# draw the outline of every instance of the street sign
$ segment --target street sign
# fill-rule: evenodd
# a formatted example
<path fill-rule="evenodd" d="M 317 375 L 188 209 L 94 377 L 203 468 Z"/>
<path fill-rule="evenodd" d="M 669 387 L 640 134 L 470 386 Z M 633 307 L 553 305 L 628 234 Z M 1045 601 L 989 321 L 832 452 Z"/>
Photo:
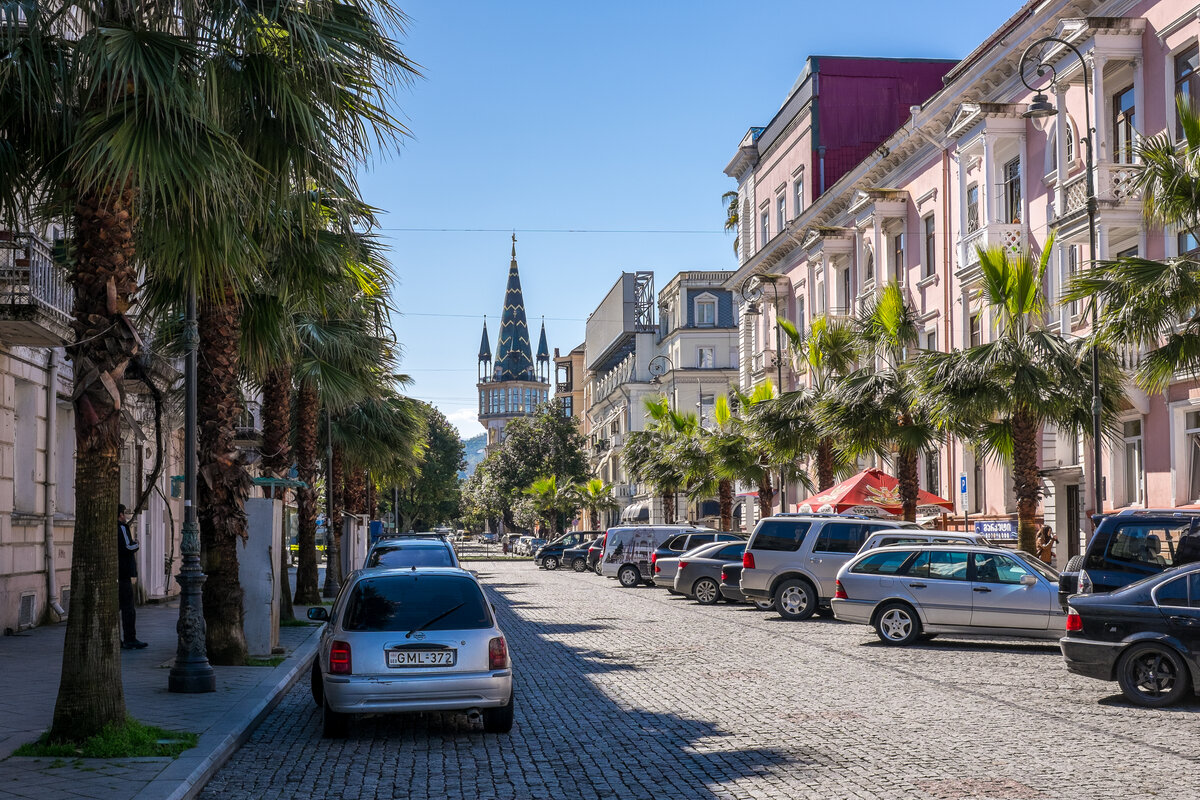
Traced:
<path fill-rule="evenodd" d="M 986 520 L 974 522 L 974 532 L 992 540 L 1002 540 L 1015 541 L 1018 537 L 1018 529 L 1016 520 Z"/>
<path fill-rule="evenodd" d="M 961 473 L 959 483 L 960 494 L 965 496 L 967 493 L 967 477 L 965 473 Z"/>

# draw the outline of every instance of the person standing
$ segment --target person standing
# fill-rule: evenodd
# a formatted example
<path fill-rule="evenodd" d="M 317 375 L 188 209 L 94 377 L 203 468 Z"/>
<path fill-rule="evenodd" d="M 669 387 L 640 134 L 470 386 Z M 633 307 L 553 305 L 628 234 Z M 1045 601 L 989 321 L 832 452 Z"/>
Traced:
<path fill-rule="evenodd" d="M 133 535 L 126 518 L 126 507 L 122 504 L 118 504 L 118 557 L 119 603 L 121 619 L 123 649 L 142 649 L 149 645 L 136 638 L 136 613 L 134 597 L 133 579 L 137 577 L 136 554 L 141 545 Z"/>
<path fill-rule="evenodd" d="M 1035 546 L 1038 558 L 1048 565 L 1052 563 L 1054 556 L 1054 545 L 1058 542 L 1058 538 L 1053 532 L 1050 526 L 1044 524 L 1039 531 L 1035 542 Z"/>

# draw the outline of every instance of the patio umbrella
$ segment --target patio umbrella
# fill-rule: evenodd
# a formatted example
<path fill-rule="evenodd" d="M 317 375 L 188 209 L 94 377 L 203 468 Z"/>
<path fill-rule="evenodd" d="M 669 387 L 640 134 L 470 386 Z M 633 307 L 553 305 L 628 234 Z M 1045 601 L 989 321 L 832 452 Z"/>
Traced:
<path fill-rule="evenodd" d="M 876 516 L 889 515 L 897 516 L 903 513 L 897 479 L 879 469 L 867 469 L 827 490 L 816 494 L 798 504 L 797 511 L 804 512 L 840 513 L 847 512 Z M 953 510 L 954 504 L 931 493 L 921 490 L 918 495 L 918 514 L 940 513 L 944 509 Z"/>

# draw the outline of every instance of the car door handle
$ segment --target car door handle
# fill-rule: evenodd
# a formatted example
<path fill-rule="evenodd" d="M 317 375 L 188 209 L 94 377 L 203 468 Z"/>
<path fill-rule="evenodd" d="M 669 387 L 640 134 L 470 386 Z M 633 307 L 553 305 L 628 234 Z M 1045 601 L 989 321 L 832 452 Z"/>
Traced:
<path fill-rule="evenodd" d="M 926 588 L 927 585 L 923 583 L 911 583 L 908 585 L 912 588 Z"/>
<path fill-rule="evenodd" d="M 1195 626 L 1200 624 L 1200 620 L 1192 617 L 1174 615 L 1169 617 L 1170 621 L 1176 624 L 1187 626 Z"/>
<path fill-rule="evenodd" d="M 974 587 L 972 591 L 984 593 L 988 593 L 992 591 L 990 588 L 984 587 Z"/>

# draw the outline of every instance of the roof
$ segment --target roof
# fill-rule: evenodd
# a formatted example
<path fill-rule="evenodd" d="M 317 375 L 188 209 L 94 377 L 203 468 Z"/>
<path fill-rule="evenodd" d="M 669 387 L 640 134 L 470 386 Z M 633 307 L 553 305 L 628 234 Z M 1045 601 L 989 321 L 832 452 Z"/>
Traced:
<path fill-rule="evenodd" d="M 535 381 L 535 374 L 523 297 L 515 251 L 516 238 L 514 233 L 511 259 L 492 378 L 496 381 Z"/>
<path fill-rule="evenodd" d="M 549 351 L 544 322 L 543 320 L 541 327 L 539 342 L 537 353 L 537 361 L 541 362 L 549 360 Z"/>
<path fill-rule="evenodd" d="M 490 345 L 485 318 L 483 325 L 482 335 L 478 358 L 479 362 L 491 362 L 491 354 Z"/>

